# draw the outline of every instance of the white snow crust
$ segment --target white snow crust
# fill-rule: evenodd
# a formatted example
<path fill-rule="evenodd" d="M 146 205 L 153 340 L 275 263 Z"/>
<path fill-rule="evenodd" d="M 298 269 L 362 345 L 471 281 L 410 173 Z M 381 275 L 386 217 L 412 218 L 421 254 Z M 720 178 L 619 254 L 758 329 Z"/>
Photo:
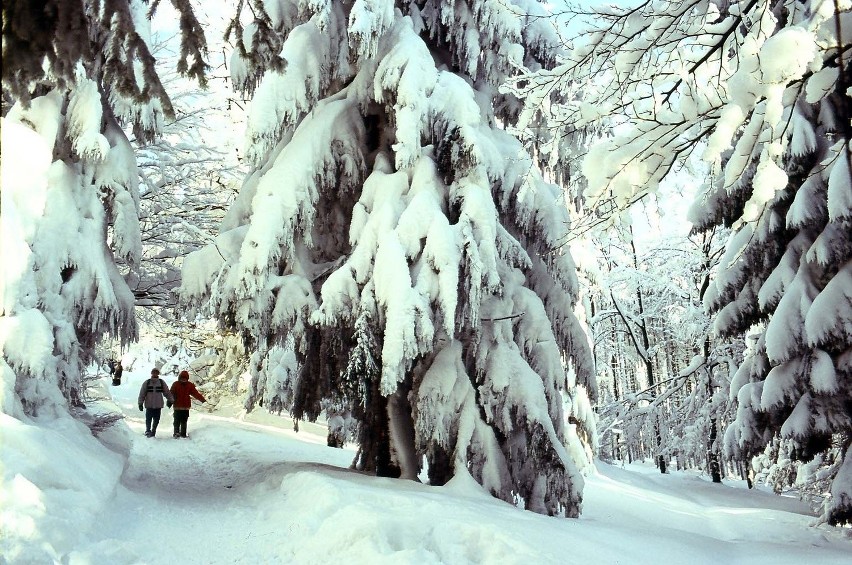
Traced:
<path fill-rule="evenodd" d="M 743 481 L 727 477 L 721 486 L 696 473 L 675 471 L 663 476 L 651 464 L 609 465 L 598 461 L 586 482 L 584 516 L 576 521 L 536 515 L 495 499 L 463 473 L 443 487 L 365 476 L 347 469 L 353 450 L 325 447 L 325 426 L 305 425 L 297 435 L 289 418 L 260 413 L 238 414 L 238 408 L 222 405 L 216 413 L 193 409 L 189 422 L 190 439 L 145 438 L 143 416 L 135 409 L 136 393 L 147 372 L 146 365 L 126 371 L 123 385 L 111 388 L 105 375 L 97 384 L 100 389 L 127 417 L 95 439 L 80 422 L 66 418 L 38 423 L 1 414 L 3 479 L 0 483 L 0 552 L 12 563 L 56 562 L 122 565 L 185 562 L 229 565 L 240 562 L 393 564 L 560 564 L 569 556 L 577 562 L 646 564 L 687 560 L 698 565 L 723 563 L 846 564 L 852 542 L 835 528 L 807 526 L 813 517 L 803 502 L 762 489 L 748 490 Z M 838 494 L 849 491 L 849 460 L 834 484 Z M 453 369 L 456 348 L 449 345 L 441 372 Z M 168 432 L 170 421 L 167 412 L 159 425 Z"/>

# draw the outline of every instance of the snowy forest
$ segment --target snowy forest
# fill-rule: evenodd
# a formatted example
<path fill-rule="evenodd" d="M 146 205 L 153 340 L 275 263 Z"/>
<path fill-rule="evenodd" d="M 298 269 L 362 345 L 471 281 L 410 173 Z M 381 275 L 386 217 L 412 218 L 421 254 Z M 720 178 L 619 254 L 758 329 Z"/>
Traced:
<path fill-rule="evenodd" d="M 823 563 L 852 552 L 852 17 L 852 0 L 620 0 L 576 2 L 517 0 L 13 0 L 3 3 L 0 381 L 0 563 L 156 563 L 96 531 L 99 513 L 152 480 L 139 459 L 182 475 L 178 460 L 240 478 L 216 485 L 235 492 L 292 456 L 294 481 L 241 497 L 239 513 L 263 506 L 263 528 L 280 532 L 308 527 L 287 517 L 327 503 L 334 488 L 353 523 L 392 515 L 384 505 L 347 507 L 387 483 L 386 504 L 441 521 L 426 492 L 457 499 L 466 524 L 517 509 L 489 527 L 503 536 L 526 516 L 568 524 L 556 536 L 583 536 L 584 520 L 607 521 L 602 488 L 631 469 L 659 496 L 690 491 L 682 476 L 702 481 L 702 493 L 779 508 L 793 499 L 811 518 L 788 528 L 822 532 Z M 170 385 L 184 369 L 207 400 L 191 409 L 190 442 L 142 438 L 136 395 L 155 367 Z M 392 533 L 389 517 L 380 560 L 358 545 L 354 562 L 425 563 L 552 562 L 508 536 L 466 552 Z M 334 562 L 319 529 L 268 562 Z M 319 443 L 315 457 L 235 430 L 252 422 Z M 333 488 L 334 468 L 357 474 L 355 486 Z M 124 362 L 125 384 L 110 384 L 107 364 Z M 579 560 L 617 562 L 616 554 L 587 554 L 580 544 Z M 487 533 L 450 534 L 449 529 L 428 535 L 469 541 Z M 654 535 L 632 533 L 626 558 Z M 758 527 L 751 548 L 764 559 L 758 536 L 784 536 Z M 187 506 L 216 523 L 198 496 Z M 776 550 L 796 564 L 809 555 L 789 552 L 791 545 Z M 67 531 L 76 521 L 85 524 L 85 542 Z M 287 513 L 266 501 L 278 495 L 292 505 Z M 189 562 L 236 562 L 216 553 Z M 707 541 L 683 544 L 707 558 Z M 605 545 L 603 529 L 585 532 Z M 103 481 L 82 487 L 79 474 Z"/>

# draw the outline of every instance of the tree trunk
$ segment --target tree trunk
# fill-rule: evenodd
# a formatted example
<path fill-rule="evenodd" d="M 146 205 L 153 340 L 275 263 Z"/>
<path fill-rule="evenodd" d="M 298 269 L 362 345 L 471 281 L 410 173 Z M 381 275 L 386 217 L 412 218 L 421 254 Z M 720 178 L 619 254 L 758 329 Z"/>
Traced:
<path fill-rule="evenodd" d="M 643 295 L 640 287 L 637 285 L 636 291 L 638 303 L 638 318 L 641 322 L 639 326 L 641 334 L 644 351 L 642 355 L 646 370 L 649 388 L 653 388 L 656 384 L 655 374 L 653 364 L 653 360 L 649 354 L 650 343 L 647 325 L 647 321 L 644 317 Z M 658 413 L 654 426 L 654 431 L 656 443 L 657 457 L 657 463 L 661 473 L 664 474 L 668 471 L 665 457 L 662 453 L 662 438 L 659 414 Z M 634 263 L 634 268 L 638 269 L 638 256 L 635 245 L 632 228 L 631 226 L 630 231 L 630 242 Z M 660 391 L 656 389 L 655 396 L 659 395 Z"/>
<path fill-rule="evenodd" d="M 721 483 L 722 477 L 717 452 L 715 451 L 714 444 L 717 438 L 717 422 L 715 417 L 711 417 L 710 430 L 708 442 L 708 460 L 710 473 L 712 478 L 712 482 L 717 483 Z"/>
<path fill-rule="evenodd" d="M 662 474 L 667 474 L 667 465 L 665 457 L 661 452 L 657 458 L 658 466 Z M 655 432 L 656 436 L 657 448 L 658 454 L 661 450 L 662 440 L 660 430 L 659 419 L 656 420 L 655 427 Z"/>
<path fill-rule="evenodd" d="M 706 451 L 707 457 L 707 468 L 714 483 L 721 483 L 722 477 L 722 469 L 718 451 L 715 445 L 718 437 L 718 423 L 715 414 L 711 412 Z M 710 283 L 710 274 L 712 266 L 711 253 L 711 245 L 714 231 L 702 233 L 702 251 L 704 258 L 701 270 L 704 274 L 698 289 L 698 304 L 702 304 Z M 707 401 L 711 403 L 713 395 L 713 370 L 709 362 L 710 352 L 710 336 L 706 335 L 703 345 L 703 353 L 706 375 L 706 385 Z M 696 387 L 701 386 L 700 381 L 696 379 Z"/>
<path fill-rule="evenodd" d="M 749 490 L 754 488 L 750 470 L 748 464 L 742 461 L 736 461 L 740 472 L 741 477 L 746 480 Z"/>
<path fill-rule="evenodd" d="M 431 447 L 430 453 L 428 470 L 429 484 L 435 486 L 441 486 L 447 483 L 453 476 L 453 471 L 451 458 L 449 453 L 441 446 L 436 443 Z"/>
<path fill-rule="evenodd" d="M 708 467 L 713 483 L 721 483 L 722 478 L 718 453 L 715 446 L 718 434 L 717 419 L 715 415 L 711 413 L 709 435 L 707 442 L 707 451 Z M 708 402 L 712 401 L 713 391 L 713 370 L 709 364 L 710 346 L 710 341 L 709 336 L 704 339 L 703 350 L 707 376 L 707 388 Z"/>
<path fill-rule="evenodd" d="M 388 426 L 391 445 L 400 469 L 400 478 L 414 480 L 418 480 L 419 467 L 415 447 L 415 433 L 413 421 L 411 415 L 411 407 L 405 389 L 401 388 L 387 400 Z"/>
<path fill-rule="evenodd" d="M 368 379 L 368 388 L 365 395 L 364 417 L 361 423 L 359 438 L 360 447 L 355 466 L 357 469 L 367 472 L 374 472 L 377 476 L 397 478 L 401 473 L 400 468 L 394 464 L 391 455 L 387 400 L 379 391 L 379 377 Z"/>
<path fill-rule="evenodd" d="M 637 293 L 640 319 L 643 319 L 640 328 L 644 347 L 646 352 L 645 359 L 645 365 L 648 382 L 649 387 L 653 388 L 656 384 L 656 375 L 653 360 L 647 353 L 648 349 L 650 345 L 646 321 L 642 317 L 644 313 L 643 307 L 641 290 L 637 288 Z M 662 437 L 659 412 L 654 422 L 654 431 L 656 444 L 657 458 L 657 464 L 662 474 L 667 473 L 667 464 L 665 456 L 662 453 Z M 655 396 L 659 395 L 660 391 L 656 389 Z M 635 255 L 635 246 L 634 248 L 634 257 Z"/>
<path fill-rule="evenodd" d="M 374 445 L 375 459 L 375 472 L 377 476 L 384 477 L 398 478 L 401 474 L 401 470 L 393 461 L 391 455 L 389 425 L 387 415 L 387 399 L 379 394 L 377 394 L 378 398 L 376 404 L 377 404 L 372 428 Z"/>

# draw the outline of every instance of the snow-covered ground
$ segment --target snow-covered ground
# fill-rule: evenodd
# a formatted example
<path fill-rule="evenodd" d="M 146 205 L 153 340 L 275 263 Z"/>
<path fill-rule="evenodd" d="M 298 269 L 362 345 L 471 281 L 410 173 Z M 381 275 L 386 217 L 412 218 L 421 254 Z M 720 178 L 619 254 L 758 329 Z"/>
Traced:
<path fill-rule="evenodd" d="M 66 420 L 36 427 L 2 415 L 0 435 L 4 482 L 0 486 L 0 563 L 134 564 L 329 563 L 365 564 L 492 563 L 548 563 L 831 564 L 852 563 L 852 540 L 847 529 L 809 526 L 814 517 L 800 501 L 748 488 L 736 480 L 717 486 L 695 473 L 658 474 L 652 466 L 632 465 L 624 468 L 598 463 L 598 472 L 587 479 L 583 516 L 577 520 L 547 517 L 524 511 L 488 496 L 470 478 L 458 477 L 441 489 L 413 482 L 372 477 L 347 469 L 354 452 L 326 447 L 323 428 L 306 424 L 295 434 L 290 420 L 259 412 L 240 418 L 235 410 L 194 410 L 189 420 L 189 440 L 171 439 L 171 414 L 165 411 L 156 439 L 145 438 L 143 417 L 136 407 L 136 396 L 145 372 L 127 373 L 120 387 L 105 387 L 128 417 L 95 440 L 81 424 Z"/>

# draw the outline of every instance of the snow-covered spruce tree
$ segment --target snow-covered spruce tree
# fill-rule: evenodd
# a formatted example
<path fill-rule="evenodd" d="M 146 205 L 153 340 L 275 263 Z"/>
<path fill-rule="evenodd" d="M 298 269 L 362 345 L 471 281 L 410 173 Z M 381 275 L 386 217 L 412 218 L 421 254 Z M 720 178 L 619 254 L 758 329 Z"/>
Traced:
<path fill-rule="evenodd" d="M 96 344 L 106 333 L 122 341 L 134 338 L 133 297 L 116 264 L 117 257 L 132 267 L 138 264 L 141 250 L 138 216 L 138 182 L 134 156 L 120 123 L 132 124 L 137 135 L 150 138 L 157 130 L 164 115 L 172 114 L 170 103 L 156 74 L 146 40 L 147 30 L 146 7 L 142 2 L 115 0 L 99 3 L 55 1 L 15 1 L 3 3 L 2 248 L 2 318 L 0 322 L 2 349 L 2 411 L 16 416 L 54 414 L 80 406 L 81 369 L 91 359 Z M 186 0 L 174 0 L 184 15 L 183 70 L 201 76 L 203 39 Z"/>
<path fill-rule="evenodd" d="M 796 443 L 795 457 L 805 461 L 835 445 L 839 455 L 824 518 L 833 524 L 852 521 L 852 316 L 852 202 L 850 142 L 850 47 L 852 43 L 852 1 L 724 0 L 694 2 L 644 2 L 634 9 L 612 8 L 602 15 L 599 26 L 563 65 L 518 84 L 538 93 L 556 89 L 562 96 L 584 89 L 582 102 L 561 106 L 555 120 L 573 129 L 605 116 L 622 115 L 627 125 L 615 138 L 592 149 L 584 164 L 591 198 L 622 206 L 654 190 L 661 179 L 695 153 L 716 166 L 718 181 L 700 200 L 692 216 L 698 230 L 721 224 L 732 226 L 733 232 L 716 287 L 707 292 L 706 304 L 717 313 L 716 330 L 725 335 L 738 334 L 754 324 L 766 323 L 730 390 L 740 403 L 736 423 L 726 432 L 726 444 L 734 457 L 748 457 L 758 452 L 777 434 Z"/>
<path fill-rule="evenodd" d="M 572 311 L 578 290 L 571 256 L 555 249 L 568 224 L 559 188 L 544 182 L 521 145 L 498 125 L 517 116 L 519 101 L 496 90 L 506 77 L 520 69 L 552 65 L 559 41 L 537 2 L 357 1 L 353 2 L 253 2 L 256 19 L 244 27 L 234 19 L 238 42 L 231 69 L 237 87 L 253 93 L 246 152 L 255 165 L 213 245 L 186 258 L 182 292 L 194 304 L 208 300 L 223 325 L 239 329 L 253 355 L 253 369 L 262 380 L 263 358 L 275 344 L 293 347 L 299 370 L 291 382 L 294 417 L 316 419 L 325 406 L 348 407 L 358 424 L 359 451 L 354 466 L 380 474 L 416 478 L 425 456 L 432 485 L 469 474 L 495 496 L 541 513 L 578 516 L 581 504 L 583 447 L 563 414 L 564 395 L 573 395 L 576 406 L 588 407 L 585 390 L 593 390 L 591 360 L 586 339 Z M 579 426 L 591 411 L 573 415 Z M 258 380 L 255 400 L 265 393 Z"/>
<path fill-rule="evenodd" d="M 852 24 L 848 2 L 846 17 L 808 29 L 808 17 L 794 18 L 801 27 L 787 27 L 793 33 L 776 32 L 774 49 L 801 50 L 803 58 L 792 65 L 807 75 L 778 92 L 788 103 L 773 108 L 771 98 L 756 104 L 754 117 L 744 125 L 727 165 L 725 177 L 703 197 L 693 213 L 697 230 L 723 223 L 733 223 L 737 231 L 730 239 L 719 275 L 705 298 L 705 305 L 716 314 L 715 330 L 722 336 L 740 335 L 758 323 L 756 341 L 731 385 L 731 395 L 737 399 L 737 418 L 725 434 L 726 449 L 734 456 L 748 459 L 761 453 L 773 437 L 779 436 L 792 444 L 790 459 L 806 463 L 826 455 L 827 474 L 836 474 L 823 518 L 833 524 L 852 523 L 852 369 L 852 158 L 850 152 L 852 108 L 850 63 L 837 54 L 836 25 Z M 756 125 L 773 111 L 781 121 L 772 130 Z M 767 49 L 768 64 L 791 64 L 777 59 L 780 53 Z M 852 46 L 852 32 L 845 33 L 844 50 Z M 729 175 L 732 168 L 741 171 L 735 176 Z"/>

